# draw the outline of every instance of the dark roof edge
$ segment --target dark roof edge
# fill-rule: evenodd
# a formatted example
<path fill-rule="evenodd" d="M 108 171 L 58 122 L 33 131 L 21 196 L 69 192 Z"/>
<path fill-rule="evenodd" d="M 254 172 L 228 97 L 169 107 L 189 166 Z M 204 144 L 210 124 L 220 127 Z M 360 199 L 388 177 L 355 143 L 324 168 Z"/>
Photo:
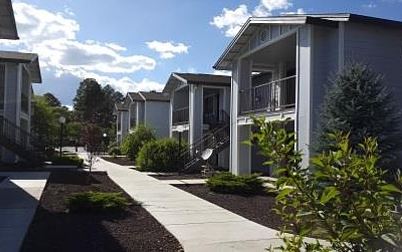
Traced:
<path fill-rule="evenodd" d="M 367 22 L 377 24 L 390 26 L 397 27 L 402 27 L 402 21 L 399 21 L 381 18 L 375 17 L 367 16 L 356 14 L 350 14 L 350 18 L 349 16 L 350 21 L 354 22 L 365 23 Z"/>

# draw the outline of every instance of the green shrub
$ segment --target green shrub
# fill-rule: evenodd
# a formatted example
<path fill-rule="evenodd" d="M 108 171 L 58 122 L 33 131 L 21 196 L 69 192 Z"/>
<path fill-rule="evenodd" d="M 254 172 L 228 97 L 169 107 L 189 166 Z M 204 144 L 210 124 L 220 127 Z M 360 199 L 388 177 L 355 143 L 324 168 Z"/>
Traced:
<path fill-rule="evenodd" d="M 276 183 L 276 211 L 285 223 L 282 232 L 297 232 L 293 235 L 283 236 L 284 244 L 279 250 L 289 251 L 402 251 L 402 214 L 400 210 L 402 194 L 402 178 L 399 173 L 392 183 L 386 183 L 386 173 L 378 164 L 380 159 L 377 141 L 373 138 L 366 138 L 363 143 L 356 145 L 350 141 L 348 134 L 337 133 L 328 135 L 333 145 L 330 146 L 331 151 L 324 152 L 311 159 L 312 168 L 301 167 L 301 153 L 294 148 L 296 141 L 293 134 L 287 133 L 285 129 L 278 127 L 282 123 L 274 122 L 265 122 L 265 118 L 254 119 L 254 124 L 260 129 L 252 134 L 252 140 L 258 143 L 262 152 L 267 159 L 267 163 L 276 165 L 279 178 Z M 307 245 L 302 239 L 307 236 L 318 237 L 327 241 L 329 245 L 323 245 L 318 242 L 313 245 Z"/>
<path fill-rule="evenodd" d="M 73 165 L 78 167 L 82 167 L 83 165 L 84 160 L 80 158 L 76 155 L 65 155 L 61 157 L 59 156 L 55 156 L 55 155 L 50 158 L 50 160 L 53 165 Z"/>
<path fill-rule="evenodd" d="M 396 168 L 394 162 L 402 149 L 402 134 L 400 129 L 401 115 L 400 110 L 391 92 L 387 89 L 385 84 L 381 75 L 374 72 L 368 67 L 364 65 L 354 63 L 344 68 L 331 83 L 332 84 L 325 97 L 320 116 L 320 123 L 318 128 L 316 140 L 312 146 L 314 151 L 317 153 L 330 150 L 330 147 L 334 145 L 333 139 L 329 138 L 329 133 L 338 132 L 350 132 L 349 139 L 350 143 L 353 148 L 357 149 L 358 145 L 363 142 L 366 137 L 373 137 L 377 139 L 378 145 L 378 150 L 381 157 L 381 165 L 385 168 Z"/>
<path fill-rule="evenodd" d="M 210 189 L 212 191 L 220 193 L 239 194 L 243 194 L 247 195 L 252 194 L 259 194 L 264 192 L 263 180 L 259 178 L 258 174 L 247 175 L 241 176 L 236 176 L 229 172 L 222 172 L 214 175 L 207 180 L 207 185 Z"/>
<path fill-rule="evenodd" d="M 152 141 L 144 145 L 141 149 L 136 160 L 136 164 L 140 170 L 146 171 L 159 172 L 170 172 L 177 171 L 181 168 L 182 164 L 180 158 L 180 154 L 185 150 L 185 146 L 180 146 L 178 142 L 172 139 L 162 139 L 158 140 Z"/>
<path fill-rule="evenodd" d="M 120 192 L 116 193 L 104 192 L 96 192 L 91 191 L 87 192 L 79 193 L 74 194 L 67 198 L 66 202 L 69 211 L 72 212 L 82 212 L 80 213 L 96 212 L 113 211 L 122 210 L 129 205 L 128 201 Z"/>
<path fill-rule="evenodd" d="M 131 160 L 135 160 L 140 149 L 148 142 L 155 140 L 155 135 L 152 129 L 144 125 L 140 125 L 135 128 L 133 132 L 126 136 L 122 143 L 121 150 L 122 154 L 127 155 L 127 157 L 131 159 Z"/>
<path fill-rule="evenodd" d="M 108 154 L 114 157 L 120 155 L 121 155 L 121 149 L 118 147 L 113 147 L 108 150 Z"/>

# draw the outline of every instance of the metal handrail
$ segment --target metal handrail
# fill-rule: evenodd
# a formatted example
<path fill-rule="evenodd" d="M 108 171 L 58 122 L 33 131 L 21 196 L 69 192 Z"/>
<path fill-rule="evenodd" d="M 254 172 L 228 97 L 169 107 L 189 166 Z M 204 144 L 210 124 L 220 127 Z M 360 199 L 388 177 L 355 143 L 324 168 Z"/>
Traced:
<path fill-rule="evenodd" d="M 295 105 L 295 95 L 296 75 L 293 75 L 256 86 L 250 88 L 239 90 L 240 102 L 240 113 L 248 113 L 255 112 L 261 110 L 272 112 L 273 111 L 278 111 L 294 107 Z M 290 94 L 282 93 L 285 91 L 290 92 Z"/>
<path fill-rule="evenodd" d="M 184 164 L 184 170 L 189 168 L 192 161 L 197 160 L 201 156 L 203 151 L 209 148 L 216 150 L 215 149 L 220 146 L 218 145 L 223 143 L 230 138 L 230 124 L 224 124 L 222 127 L 212 130 L 203 137 L 197 141 L 192 145 L 184 152 L 180 156 L 181 160 L 183 160 Z"/>
<path fill-rule="evenodd" d="M 33 133 L 28 132 L 19 126 L 0 115 L 0 135 L 3 139 L 7 139 L 7 142 L 19 147 L 18 151 L 31 152 L 35 150 L 43 147 L 43 146 L 37 136 Z"/>
<path fill-rule="evenodd" d="M 172 115 L 172 123 L 175 124 L 187 123 L 189 120 L 189 107 L 183 107 L 185 108 L 181 108 L 173 110 Z"/>

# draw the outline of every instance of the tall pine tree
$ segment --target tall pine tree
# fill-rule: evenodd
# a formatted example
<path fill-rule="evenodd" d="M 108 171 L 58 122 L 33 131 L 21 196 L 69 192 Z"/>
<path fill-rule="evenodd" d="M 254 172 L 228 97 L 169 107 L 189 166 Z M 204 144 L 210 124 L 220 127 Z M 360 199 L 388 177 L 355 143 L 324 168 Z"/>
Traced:
<path fill-rule="evenodd" d="M 383 165 L 390 166 L 402 149 L 401 119 L 399 107 L 395 103 L 391 94 L 385 86 L 381 75 L 374 72 L 366 66 L 358 63 L 353 63 L 348 66 L 331 81 L 332 85 L 328 91 L 325 98 L 321 113 L 321 118 L 314 147 L 315 152 L 319 152 L 329 150 L 332 142 L 327 133 L 332 133 L 337 131 L 350 132 L 350 136 L 351 144 L 355 146 L 359 143 L 362 143 L 364 138 L 370 136 L 378 138 L 378 148 L 382 157 Z"/>

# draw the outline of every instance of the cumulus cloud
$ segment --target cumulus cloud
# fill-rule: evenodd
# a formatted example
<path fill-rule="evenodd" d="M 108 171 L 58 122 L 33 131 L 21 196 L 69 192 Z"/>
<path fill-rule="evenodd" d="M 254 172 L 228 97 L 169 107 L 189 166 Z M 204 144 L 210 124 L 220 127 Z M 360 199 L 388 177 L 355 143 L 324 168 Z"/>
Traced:
<path fill-rule="evenodd" d="M 213 18 L 210 24 L 224 31 L 225 36 L 230 37 L 235 36 L 249 17 L 254 16 L 256 17 L 271 16 L 274 11 L 282 10 L 287 10 L 293 6 L 292 0 L 260 0 L 259 4 L 250 12 L 247 5 L 243 4 L 239 5 L 236 9 L 232 9 L 224 8 L 221 13 Z M 302 8 L 299 8 L 295 13 L 304 12 Z"/>
<path fill-rule="evenodd" d="M 188 52 L 189 46 L 186 45 L 182 43 L 167 42 L 163 42 L 154 40 L 155 41 L 147 42 L 146 43 L 149 49 L 153 50 L 159 53 L 161 58 L 166 59 L 174 58 L 177 54 L 183 54 L 183 53 L 187 54 Z"/>
<path fill-rule="evenodd" d="M 130 92 L 143 91 L 149 91 L 153 90 L 160 91 L 163 89 L 163 84 L 144 78 L 140 81 L 136 81 L 131 78 L 127 76 L 121 77 L 122 78 L 117 78 L 110 76 L 94 73 L 96 72 L 89 72 L 81 69 L 74 72 L 73 74 L 78 77 L 82 79 L 87 78 L 92 78 L 96 79 L 99 83 L 108 84 L 115 89 L 120 91 L 124 93 Z"/>
<path fill-rule="evenodd" d="M 222 75 L 231 76 L 232 74 L 232 72 L 227 70 L 214 70 L 212 73 L 212 74 L 217 75 Z"/>
<path fill-rule="evenodd" d="M 240 29 L 241 27 L 251 15 L 248 10 L 247 6 L 243 4 L 239 5 L 236 9 L 232 10 L 225 8 L 223 9 L 221 14 L 217 16 L 216 15 L 210 23 L 210 24 L 220 29 L 224 29 L 225 31 L 225 36 L 230 37 L 231 37 L 235 36 Z"/>
<path fill-rule="evenodd" d="M 281 12 L 281 15 L 285 15 L 298 14 L 304 14 L 306 13 L 303 8 L 299 8 L 295 11 L 285 12 Z"/>
<path fill-rule="evenodd" d="M 21 2 L 13 3 L 14 12 L 20 39 L 16 41 L 0 41 L 1 45 L 9 49 L 15 49 L 38 53 L 40 58 L 42 68 L 52 72 L 58 77 L 60 77 L 65 74 L 70 74 L 79 78 L 94 77 L 101 83 L 106 83 L 111 85 L 121 91 L 126 91 L 130 88 L 139 88 L 148 89 L 148 86 L 154 89 L 160 84 L 146 79 L 136 82 L 129 77 L 115 78 L 110 74 L 122 75 L 127 74 L 132 74 L 140 70 L 153 70 L 156 66 L 156 62 L 153 58 L 142 55 L 126 55 L 127 48 L 113 42 L 102 42 L 93 40 L 79 41 L 76 36 L 80 29 L 78 22 L 70 17 L 66 17 L 64 13 L 56 13 L 41 9 L 33 5 Z"/>

